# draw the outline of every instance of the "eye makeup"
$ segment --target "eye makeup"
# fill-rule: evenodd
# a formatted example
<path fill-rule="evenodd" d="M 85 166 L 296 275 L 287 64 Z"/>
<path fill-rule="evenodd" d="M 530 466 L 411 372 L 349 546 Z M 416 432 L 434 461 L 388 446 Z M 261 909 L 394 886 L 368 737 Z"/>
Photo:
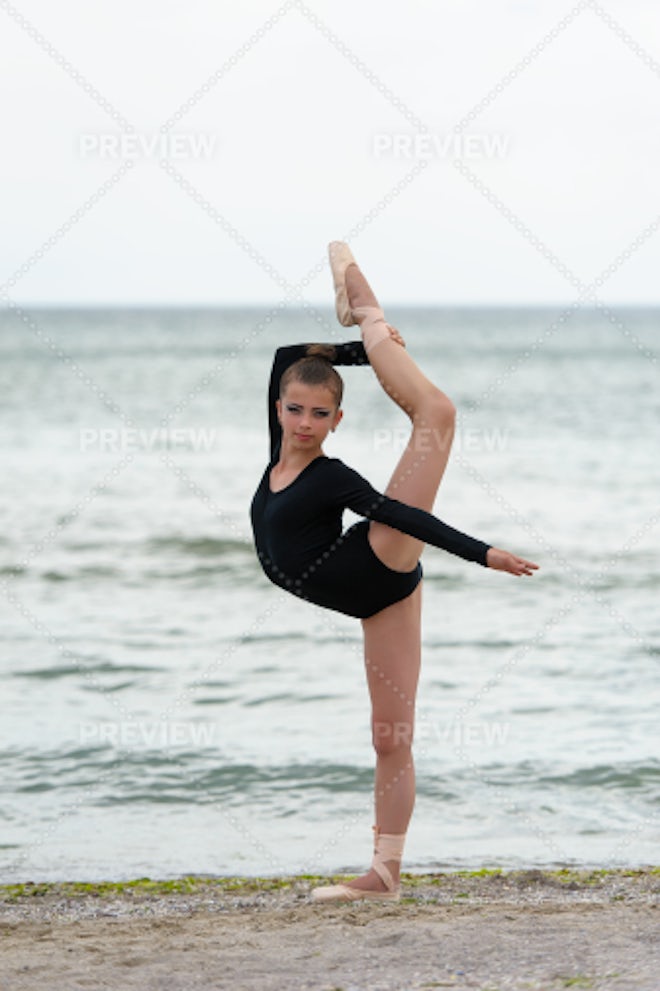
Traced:
<path fill-rule="evenodd" d="M 314 408 L 312 411 L 314 415 L 320 418 L 327 418 L 330 414 L 330 410 L 323 408 Z M 301 412 L 301 407 L 295 404 L 286 404 L 285 408 L 287 412 L 294 414 Z"/>

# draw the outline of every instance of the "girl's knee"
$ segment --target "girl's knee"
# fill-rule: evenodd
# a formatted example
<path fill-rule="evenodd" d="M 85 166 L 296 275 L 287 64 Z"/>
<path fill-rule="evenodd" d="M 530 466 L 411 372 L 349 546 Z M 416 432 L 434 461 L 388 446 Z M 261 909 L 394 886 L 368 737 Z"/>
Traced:
<path fill-rule="evenodd" d="M 374 719 L 372 723 L 372 738 L 374 749 L 379 756 L 386 756 L 401 748 L 409 749 L 413 742 L 413 722 L 408 720 L 397 721 L 379 720 Z"/>
<path fill-rule="evenodd" d="M 440 391 L 434 389 L 433 393 L 424 400 L 412 418 L 413 428 L 411 443 L 416 452 L 438 451 L 447 454 L 450 450 L 455 435 L 456 409 L 450 398 Z"/>

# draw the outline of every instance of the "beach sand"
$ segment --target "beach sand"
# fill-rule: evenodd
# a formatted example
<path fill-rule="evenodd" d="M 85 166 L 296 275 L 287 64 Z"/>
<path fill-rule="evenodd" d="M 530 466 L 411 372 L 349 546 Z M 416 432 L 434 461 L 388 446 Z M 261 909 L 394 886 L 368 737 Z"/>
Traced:
<path fill-rule="evenodd" d="M 300 989 L 359 991 L 395 991 L 440 988 L 525 991 L 585 988 L 618 991 L 658 991 L 660 987 L 660 868 L 635 871 L 464 873 L 406 876 L 400 903 L 315 905 L 308 896 L 317 879 L 183 879 L 178 882 L 140 882 L 100 885 L 69 884 L 6 886 L 0 889 L 0 988 L 4 991 L 77 991 L 81 989 L 140 989 L 144 991 L 231 988 L 237 991 Z"/>

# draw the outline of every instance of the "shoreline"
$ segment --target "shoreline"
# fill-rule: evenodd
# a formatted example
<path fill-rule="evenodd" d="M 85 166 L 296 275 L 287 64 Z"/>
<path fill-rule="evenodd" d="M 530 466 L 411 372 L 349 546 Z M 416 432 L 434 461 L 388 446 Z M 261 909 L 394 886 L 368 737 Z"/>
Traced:
<path fill-rule="evenodd" d="M 554 991 L 570 987 L 609 991 L 657 991 L 660 968 L 660 866 L 635 869 L 480 871 L 402 876 L 402 899 L 397 903 L 346 903 L 321 906 L 311 902 L 309 891 L 316 883 L 333 883 L 347 876 L 246 878 L 187 877 L 162 881 L 146 879 L 118 882 L 59 882 L 0 885 L 3 990 L 30 991 L 42 985 L 53 991 L 106 988 L 184 991 L 230 987 L 236 991 L 279 991 L 293 989 L 360 991 L 396 991 L 448 987 L 460 989 Z"/>
<path fill-rule="evenodd" d="M 192 874 L 162 879 L 153 879 L 147 876 L 125 880 L 84 881 L 80 880 L 0 882 L 0 919 L 9 905 L 40 899 L 49 904 L 53 899 L 69 901 L 104 898 L 115 896 L 137 901 L 186 895 L 196 897 L 204 895 L 229 896 L 288 892 L 299 900 L 314 885 L 339 883 L 357 876 L 353 874 L 306 874 L 253 876 L 245 875 L 206 875 Z M 416 892 L 435 889 L 439 896 L 453 893 L 456 886 L 466 886 L 483 896 L 496 885 L 522 890 L 532 887 L 548 888 L 557 891 L 602 890 L 618 883 L 629 889 L 634 884 L 643 886 L 656 880 L 660 891 L 660 865 L 606 868 L 590 867 L 538 868 L 534 867 L 513 869 L 497 868 L 462 869 L 428 872 L 401 872 L 402 900 L 415 897 Z"/>

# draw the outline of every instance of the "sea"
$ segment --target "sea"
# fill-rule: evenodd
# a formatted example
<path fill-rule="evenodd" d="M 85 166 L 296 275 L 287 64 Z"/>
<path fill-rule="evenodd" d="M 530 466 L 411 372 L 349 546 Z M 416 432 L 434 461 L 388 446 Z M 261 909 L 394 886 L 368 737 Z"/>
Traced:
<path fill-rule="evenodd" d="M 251 541 L 248 506 L 268 459 L 266 388 L 274 349 L 286 343 L 354 340 L 326 308 L 32 308 L 13 305 L 0 316 L 0 457 L 1 765 L 0 882 L 175 877 L 188 874 L 262 876 L 365 870 L 371 860 L 374 759 L 359 621 L 310 605 L 271 585 L 261 571 Z M 539 563 L 536 575 L 522 579 L 485 569 L 428 546 L 423 553 L 423 652 L 415 740 L 417 797 L 402 866 L 413 872 L 572 866 L 631 867 L 660 863 L 660 456 L 659 309 L 569 305 L 533 308 L 394 308 L 387 313 L 425 374 L 448 393 L 459 410 L 455 443 L 434 511 L 446 523 Z M 325 447 L 383 490 L 407 441 L 408 420 L 382 390 L 371 368 L 345 368 L 344 419 Z"/>

